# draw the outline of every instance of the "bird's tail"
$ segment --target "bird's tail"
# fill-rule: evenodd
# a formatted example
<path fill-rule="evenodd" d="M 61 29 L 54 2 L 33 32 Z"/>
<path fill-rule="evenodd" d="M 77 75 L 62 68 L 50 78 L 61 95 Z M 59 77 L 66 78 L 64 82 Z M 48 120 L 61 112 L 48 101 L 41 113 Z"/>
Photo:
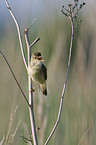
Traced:
<path fill-rule="evenodd" d="M 47 95 L 47 88 L 46 81 L 42 84 L 40 84 L 40 88 L 43 94 L 46 95 Z"/>

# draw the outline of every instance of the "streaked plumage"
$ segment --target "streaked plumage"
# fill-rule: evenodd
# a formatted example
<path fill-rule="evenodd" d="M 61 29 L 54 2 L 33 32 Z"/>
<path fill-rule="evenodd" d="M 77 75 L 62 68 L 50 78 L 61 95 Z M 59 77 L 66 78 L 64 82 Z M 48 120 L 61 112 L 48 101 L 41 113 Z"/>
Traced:
<path fill-rule="evenodd" d="M 31 57 L 31 61 L 29 66 L 28 69 L 28 73 L 33 81 L 39 84 L 42 92 L 44 95 L 47 95 L 47 89 L 46 85 L 47 75 L 47 69 L 43 63 L 43 60 L 40 52 L 35 52 Z"/>

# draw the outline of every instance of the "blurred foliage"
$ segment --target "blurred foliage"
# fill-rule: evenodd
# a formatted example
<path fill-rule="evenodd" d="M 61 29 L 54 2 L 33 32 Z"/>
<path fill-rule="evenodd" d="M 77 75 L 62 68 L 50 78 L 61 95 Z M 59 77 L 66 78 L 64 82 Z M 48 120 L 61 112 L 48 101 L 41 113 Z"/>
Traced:
<path fill-rule="evenodd" d="M 94 12 L 94 8 L 90 15 L 87 12 L 87 14 L 83 11 L 79 17 L 82 19 L 82 23 L 79 25 L 75 31 L 74 38 L 72 56 L 71 65 L 68 80 L 64 101 L 61 119 L 57 128 L 54 135 L 50 141 L 49 145 L 55 145 L 62 144 L 71 145 L 78 144 L 81 138 L 84 134 L 89 126 L 92 127 L 88 133 L 83 140 L 82 145 L 95 145 L 96 141 L 96 40 L 95 42 L 96 36 L 96 21 Z M 44 97 L 40 92 L 39 87 L 34 93 L 34 108 L 36 120 L 36 126 L 41 128 L 38 134 L 38 140 L 40 145 L 45 141 L 49 134 L 56 120 L 57 115 L 63 86 L 65 78 L 67 67 L 68 55 L 70 43 L 71 30 L 70 21 L 66 18 L 59 12 L 53 9 L 53 13 L 48 14 L 48 7 L 46 11 L 39 19 L 39 17 L 30 30 L 29 33 L 30 44 L 38 36 L 40 36 L 40 41 L 32 48 L 32 52 L 41 51 L 44 56 L 45 64 L 48 69 L 48 97 Z M 27 144 L 20 138 L 21 134 L 26 135 L 28 130 L 31 132 L 30 126 L 29 115 L 28 109 L 24 100 L 12 76 L 9 71 L 7 66 L 3 60 L 0 55 L 0 140 L 2 140 L 4 134 L 6 135 L 10 118 L 10 113 L 12 108 L 14 108 L 19 103 L 19 107 L 15 117 L 11 132 L 13 133 L 16 126 L 18 122 L 22 119 L 21 125 L 20 125 L 14 140 L 14 144 L 23 145 Z M 8 15 L 8 18 L 4 17 L 3 21 L 0 22 L 0 49 L 4 53 L 10 64 L 13 70 L 25 93 L 28 97 L 27 78 L 27 73 L 24 67 L 20 50 L 16 29 L 14 23 Z M 24 50 L 26 55 L 26 46 L 23 33 L 24 28 L 29 25 L 29 15 L 24 24 L 22 17 L 19 13 L 19 20 L 22 34 L 22 38 L 24 43 Z M 18 14 L 16 17 L 18 18 Z M 27 60 L 27 54 L 26 57 Z"/>

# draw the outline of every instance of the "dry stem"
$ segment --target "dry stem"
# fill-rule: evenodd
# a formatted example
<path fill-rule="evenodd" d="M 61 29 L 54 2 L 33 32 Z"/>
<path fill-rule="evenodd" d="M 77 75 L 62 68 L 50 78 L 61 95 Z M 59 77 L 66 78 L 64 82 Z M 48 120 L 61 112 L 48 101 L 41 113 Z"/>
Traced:
<path fill-rule="evenodd" d="M 9 4 L 7 0 L 5 0 L 7 7 L 16 25 L 17 30 L 19 39 L 20 45 L 21 50 L 23 59 L 26 69 L 27 69 L 27 64 L 25 58 L 23 46 L 22 40 L 21 37 L 22 39 L 19 26 L 17 21 L 13 13 L 12 12 L 12 11 Z"/>
<path fill-rule="evenodd" d="M 28 77 L 29 94 L 29 103 L 23 92 L 14 74 L 8 62 L 9 61 L 6 61 L 6 58 L 2 55 L 3 57 L 7 63 L 14 78 L 16 82 L 19 87 L 19 88 L 21 91 L 29 107 L 30 117 L 32 132 L 34 145 L 38 145 L 36 132 L 35 123 L 33 108 L 33 94 L 30 92 L 31 88 L 31 80 L 29 76 Z M 24 52 L 23 45 L 21 37 L 20 30 L 18 23 L 13 13 L 12 12 L 12 11 L 9 5 L 7 0 L 5 0 L 7 7 L 16 25 L 17 30 L 19 39 L 20 45 L 21 50 L 23 59 L 26 69 L 26 71 L 28 67 L 26 62 Z M 30 61 L 31 55 L 30 44 L 28 38 L 28 30 L 33 24 L 36 19 L 35 19 L 31 25 L 30 24 L 29 28 L 25 29 L 25 37 L 27 46 L 28 54 L 28 66 Z M 33 42 L 32 47 L 34 43 L 35 44 L 37 41 L 35 40 L 36 42 Z M 0 53 L 2 54 L 2 52 Z"/>
<path fill-rule="evenodd" d="M 28 106 L 29 106 L 29 104 L 28 100 L 23 91 L 18 81 L 17 80 L 17 79 L 14 73 L 13 72 L 13 71 L 8 61 L 2 52 L 0 50 L 0 54 L 3 58 L 8 66 L 9 69 L 16 83 L 22 94 Z"/>
<path fill-rule="evenodd" d="M 92 127 L 89 127 L 84 134 L 80 140 L 78 144 L 79 145 L 80 145 L 84 138 L 91 128 Z"/>
<path fill-rule="evenodd" d="M 44 145 L 47 145 L 49 141 L 53 135 L 55 131 L 55 130 L 57 127 L 60 120 L 61 113 L 62 109 L 63 102 L 65 91 L 67 82 L 69 70 L 71 57 L 72 46 L 73 40 L 73 34 L 74 30 L 73 25 L 73 19 L 74 18 L 70 17 L 72 30 L 71 39 L 70 50 L 69 55 L 68 66 L 67 70 L 66 77 L 63 89 L 62 93 L 61 98 L 59 109 L 59 110 L 56 122 L 49 136 Z"/>
<path fill-rule="evenodd" d="M 35 121 L 33 107 L 33 93 L 29 90 L 31 90 L 32 83 L 31 85 L 31 79 L 29 75 L 28 78 L 28 82 L 29 96 L 29 101 L 30 107 L 29 108 L 30 118 L 32 133 L 34 145 L 38 145 L 37 137 L 36 132 Z M 31 27 L 27 27 L 29 28 L 26 28 L 24 32 L 25 36 L 26 43 L 27 47 L 28 57 L 28 66 L 29 66 L 31 58 L 31 54 L 30 43 L 28 37 L 28 29 Z M 35 18 L 34 20 L 30 26 L 32 26 L 35 21 Z"/>
<path fill-rule="evenodd" d="M 63 89 L 60 102 L 59 110 L 56 122 L 49 136 L 44 145 L 47 145 L 49 141 L 53 135 L 55 131 L 55 130 L 57 127 L 60 120 L 62 108 L 63 104 L 64 96 L 66 88 L 68 77 L 69 70 L 70 66 L 71 58 L 72 47 L 73 41 L 74 28 L 73 23 L 73 19 L 76 15 L 77 17 L 78 12 L 85 4 L 84 2 L 81 7 L 81 4 L 78 10 L 77 6 L 79 5 L 77 5 L 78 3 L 76 5 L 76 1 L 74 5 L 74 3 L 72 3 L 68 5 L 69 7 L 69 9 L 67 9 L 63 6 L 62 5 L 62 10 L 61 10 L 64 15 L 65 16 L 69 18 L 71 22 L 71 26 L 72 30 L 71 37 L 70 49 L 69 54 L 68 64 L 66 76 L 65 81 L 63 88 Z M 76 14 L 75 11 L 75 7 L 76 9 Z M 77 28 L 77 25 L 76 26 Z"/>

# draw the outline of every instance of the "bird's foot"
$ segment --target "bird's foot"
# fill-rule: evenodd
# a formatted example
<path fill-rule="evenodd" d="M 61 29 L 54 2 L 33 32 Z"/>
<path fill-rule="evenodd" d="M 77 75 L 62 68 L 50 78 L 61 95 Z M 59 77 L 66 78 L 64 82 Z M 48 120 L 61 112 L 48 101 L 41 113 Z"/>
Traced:
<path fill-rule="evenodd" d="M 34 92 L 36 90 L 32 88 L 30 91 L 30 92 Z"/>
<path fill-rule="evenodd" d="M 38 86 L 38 83 L 34 89 L 33 88 L 29 91 L 31 92 L 34 92 Z"/>

